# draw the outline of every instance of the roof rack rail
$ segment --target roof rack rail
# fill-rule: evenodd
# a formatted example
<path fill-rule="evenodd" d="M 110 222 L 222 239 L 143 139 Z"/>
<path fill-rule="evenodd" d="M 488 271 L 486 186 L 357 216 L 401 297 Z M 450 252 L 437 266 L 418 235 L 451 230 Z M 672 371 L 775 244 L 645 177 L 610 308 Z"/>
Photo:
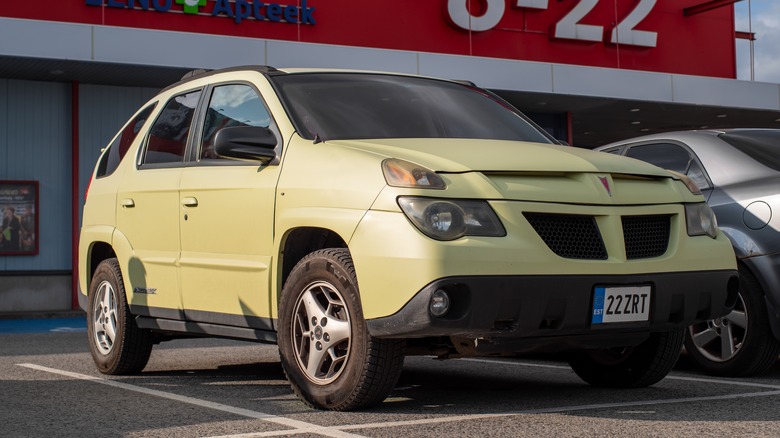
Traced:
<path fill-rule="evenodd" d="M 191 78 L 197 76 L 201 75 L 210 71 L 211 70 L 203 69 L 196 69 L 188 72 L 184 74 L 180 80 L 183 80 Z"/>

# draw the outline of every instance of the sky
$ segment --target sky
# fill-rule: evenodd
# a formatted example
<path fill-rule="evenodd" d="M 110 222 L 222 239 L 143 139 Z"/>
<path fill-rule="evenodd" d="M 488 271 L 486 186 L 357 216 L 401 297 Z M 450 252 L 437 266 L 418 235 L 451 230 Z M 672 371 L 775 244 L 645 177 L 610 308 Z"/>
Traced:
<path fill-rule="evenodd" d="M 754 70 L 755 80 L 761 82 L 780 83 L 780 0 L 742 0 L 735 4 L 735 25 L 737 31 L 748 31 L 751 25 L 757 39 L 754 43 Z M 737 40 L 737 78 L 741 80 L 751 80 L 750 55 L 750 45 L 748 40 Z"/>

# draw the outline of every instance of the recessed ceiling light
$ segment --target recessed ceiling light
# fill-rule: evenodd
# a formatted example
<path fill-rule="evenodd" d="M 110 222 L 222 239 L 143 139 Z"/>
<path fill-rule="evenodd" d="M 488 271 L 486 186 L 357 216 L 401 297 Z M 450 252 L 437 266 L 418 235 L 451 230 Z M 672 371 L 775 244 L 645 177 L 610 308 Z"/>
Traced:
<path fill-rule="evenodd" d="M 780 123 L 780 118 L 776 119 L 775 118 L 775 122 Z"/>
<path fill-rule="evenodd" d="M 648 128 L 644 128 L 639 131 L 643 132 L 647 132 L 651 130 Z"/>
<path fill-rule="evenodd" d="M 630 123 L 633 125 L 638 125 L 642 123 L 639 121 L 634 121 Z"/>
<path fill-rule="evenodd" d="M 728 116 L 725 114 L 720 114 L 715 117 L 719 118 L 725 118 Z"/>
<path fill-rule="evenodd" d="M 641 110 L 638 108 L 633 108 L 628 111 L 632 112 L 638 112 Z"/>
<path fill-rule="evenodd" d="M 700 129 L 708 129 L 709 127 L 709 125 L 704 125 L 700 126 Z"/>

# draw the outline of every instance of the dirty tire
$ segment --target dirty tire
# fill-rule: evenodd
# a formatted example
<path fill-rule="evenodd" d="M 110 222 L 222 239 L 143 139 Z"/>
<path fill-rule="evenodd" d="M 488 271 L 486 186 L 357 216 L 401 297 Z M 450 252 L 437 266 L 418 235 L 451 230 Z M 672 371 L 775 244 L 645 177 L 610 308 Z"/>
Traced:
<path fill-rule="evenodd" d="M 282 365 L 294 391 L 309 406 L 320 409 L 344 411 L 365 408 L 382 402 L 397 383 L 404 362 L 404 342 L 400 340 L 377 339 L 370 336 L 363 315 L 355 271 L 349 251 L 335 248 L 316 251 L 303 258 L 294 268 L 284 285 L 279 306 L 279 325 L 278 342 Z"/>
<path fill-rule="evenodd" d="M 153 344 L 151 333 L 147 330 L 139 329 L 129 309 L 121 272 L 117 259 L 111 258 L 100 263 L 94 273 L 89 290 L 87 315 L 88 341 L 91 354 L 99 371 L 105 374 L 115 375 L 130 374 L 140 372 L 148 362 Z"/>
<path fill-rule="evenodd" d="M 710 320 L 691 325 L 687 331 L 685 346 L 688 355 L 697 366 L 708 374 L 725 377 L 743 377 L 765 372 L 775 364 L 780 354 L 780 342 L 773 336 L 763 290 L 754 276 L 746 269 L 740 267 L 740 292 L 737 304 L 730 314 L 718 319 Z"/>
<path fill-rule="evenodd" d="M 578 376 L 591 385 L 600 387 L 621 388 L 638 388 L 652 385 L 663 379 L 673 368 L 678 358 L 683 343 L 685 328 L 679 328 L 668 332 L 654 333 L 643 343 L 634 347 L 618 348 L 580 352 L 572 355 L 569 361 L 572 368 Z"/>

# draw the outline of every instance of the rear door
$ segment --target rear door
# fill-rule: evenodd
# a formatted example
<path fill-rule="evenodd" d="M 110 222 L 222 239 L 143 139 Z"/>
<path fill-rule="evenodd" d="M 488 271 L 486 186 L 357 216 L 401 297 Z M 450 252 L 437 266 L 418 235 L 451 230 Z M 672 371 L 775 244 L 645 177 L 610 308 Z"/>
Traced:
<path fill-rule="evenodd" d="M 151 127 L 138 163 L 134 168 L 124 174 L 117 193 L 117 233 L 121 233 L 132 248 L 132 255 L 123 270 L 131 285 L 130 304 L 135 314 L 175 319 L 182 319 L 181 302 L 178 280 L 178 265 L 180 249 L 179 232 L 179 187 L 187 143 L 192 131 L 191 127 L 202 91 L 197 89 L 172 97 L 165 105 Z"/>

